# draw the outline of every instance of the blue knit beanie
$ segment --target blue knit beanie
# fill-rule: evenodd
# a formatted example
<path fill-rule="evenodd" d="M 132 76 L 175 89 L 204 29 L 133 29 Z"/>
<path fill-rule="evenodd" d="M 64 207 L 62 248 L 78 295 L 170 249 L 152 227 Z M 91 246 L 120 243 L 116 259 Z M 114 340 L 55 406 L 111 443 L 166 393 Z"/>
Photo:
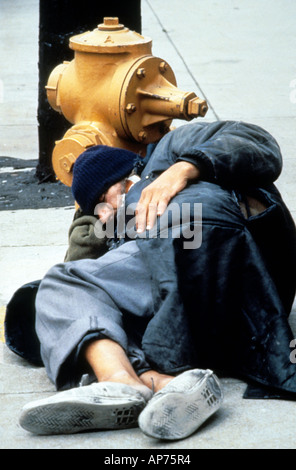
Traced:
<path fill-rule="evenodd" d="M 73 170 L 72 192 L 75 199 L 85 214 L 93 215 L 96 204 L 98 204 L 99 197 L 113 185 L 121 180 L 130 174 L 139 158 L 136 153 L 123 149 L 100 145 L 89 148 L 79 156 L 75 162 Z"/>

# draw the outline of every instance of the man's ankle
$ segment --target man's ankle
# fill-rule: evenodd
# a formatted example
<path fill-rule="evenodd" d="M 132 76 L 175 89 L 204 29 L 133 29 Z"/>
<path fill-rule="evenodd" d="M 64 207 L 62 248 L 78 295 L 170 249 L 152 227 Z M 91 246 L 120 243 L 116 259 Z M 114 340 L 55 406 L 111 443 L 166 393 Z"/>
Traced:
<path fill-rule="evenodd" d="M 107 374 L 100 376 L 100 382 L 106 381 L 111 382 L 116 382 L 126 384 L 126 385 L 141 384 L 143 385 L 143 383 L 137 376 L 135 377 L 133 376 L 128 372 L 124 370 L 120 370 L 113 373 Z"/>
<path fill-rule="evenodd" d="M 153 370 L 149 370 L 141 374 L 140 377 L 141 381 L 148 387 L 154 391 L 152 392 L 157 392 L 167 385 L 174 377 L 165 374 L 161 374 Z"/>

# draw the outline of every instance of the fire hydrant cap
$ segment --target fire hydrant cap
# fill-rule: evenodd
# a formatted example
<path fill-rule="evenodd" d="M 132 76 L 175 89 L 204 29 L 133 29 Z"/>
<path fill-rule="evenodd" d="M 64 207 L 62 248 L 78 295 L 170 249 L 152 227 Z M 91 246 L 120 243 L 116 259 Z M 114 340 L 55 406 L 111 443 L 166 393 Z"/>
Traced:
<path fill-rule="evenodd" d="M 70 40 L 70 48 L 77 51 L 99 53 L 97 52 L 106 53 L 130 52 L 135 46 L 147 46 L 151 47 L 152 41 L 149 37 L 144 37 L 138 33 L 130 30 L 119 23 L 118 18 L 106 17 L 108 18 L 104 18 L 104 23 L 98 25 L 96 29 L 74 36 Z"/>

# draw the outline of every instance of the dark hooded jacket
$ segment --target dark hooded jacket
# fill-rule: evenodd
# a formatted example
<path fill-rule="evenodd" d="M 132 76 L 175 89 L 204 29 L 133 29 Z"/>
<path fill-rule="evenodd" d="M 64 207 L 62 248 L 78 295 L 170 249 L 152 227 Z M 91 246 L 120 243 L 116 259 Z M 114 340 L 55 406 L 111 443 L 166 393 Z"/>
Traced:
<path fill-rule="evenodd" d="M 293 337 L 288 321 L 295 293 L 296 277 L 296 242 L 294 222 L 273 183 L 281 173 L 282 161 L 280 149 L 273 137 L 260 127 L 244 123 L 227 121 L 210 124 L 200 123 L 183 126 L 165 136 L 155 148 L 149 161 L 142 174 L 142 180 L 130 190 L 126 199 L 127 205 L 137 201 L 143 188 L 174 163 L 180 160 L 186 160 L 198 166 L 202 172 L 201 181 L 190 185 L 171 201 L 180 204 L 189 202 L 202 204 L 202 242 L 197 249 L 184 249 L 184 237 L 160 238 L 160 230 L 156 238 L 138 238 L 137 242 L 144 255 L 154 281 L 155 314 L 148 326 L 143 338 L 143 349 L 149 362 L 165 372 L 183 370 L 190 367 L 210 367 L 281 391 L 296 393 L 296 366 L 290 359 L 290 343 Z M 253 216 L 247 202 L 256 200 L 262 204 L 260 211 Z M 196 223 L 192 211 L 191 228 Z M 246 216 L 242 211 L 242 202 L 245 202 Z"/>

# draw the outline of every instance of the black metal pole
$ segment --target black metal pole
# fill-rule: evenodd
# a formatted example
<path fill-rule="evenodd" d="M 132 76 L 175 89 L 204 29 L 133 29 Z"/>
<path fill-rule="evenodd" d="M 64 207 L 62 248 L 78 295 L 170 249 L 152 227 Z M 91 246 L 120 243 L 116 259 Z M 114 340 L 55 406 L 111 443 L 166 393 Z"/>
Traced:
<path fill-rule="evenodd" d="M 55 141 L 61 139 L 70 125 L 62 115 L 52 109 L 48 103 L 45 88 L 51 71 L 59 64 L 66 60 L 73 60 L 73 51 L 69 49 L 69 38 L 76 34 L 95 29 L 98 24 L 103 22 L 103 18 L 109 16 L 118 17 L 120 22 L 132 30 L 141 33 L 141 7 L 140 0 L 109 0 L 105 1 L 85 0 L 79 3 L 68 0 L 40 0 L 39 7 L 40 18 L 39 23 L 39 80 L 38 113 L 39 159 L 36 172 L 39 181 L 55 181 L 51 160 Z"/>

